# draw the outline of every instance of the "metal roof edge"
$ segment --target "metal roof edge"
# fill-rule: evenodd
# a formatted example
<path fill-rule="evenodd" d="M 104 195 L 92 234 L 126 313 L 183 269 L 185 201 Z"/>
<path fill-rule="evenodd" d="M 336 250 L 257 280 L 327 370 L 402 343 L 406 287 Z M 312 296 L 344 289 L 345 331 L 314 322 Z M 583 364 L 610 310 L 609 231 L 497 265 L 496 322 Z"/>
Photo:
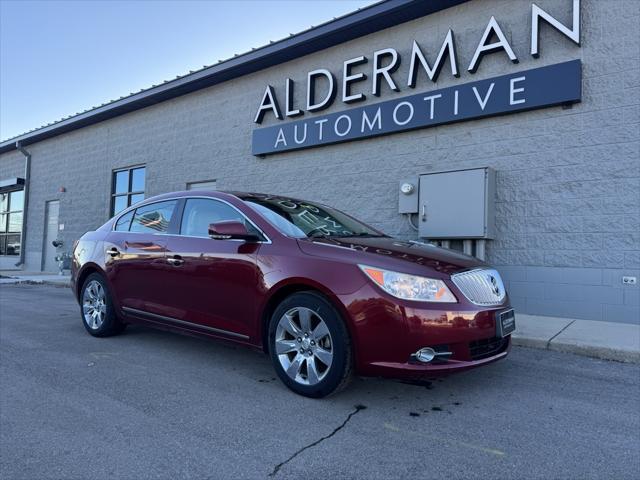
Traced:
<path fill-rule="evenodd" d="M 464 3 L 470 0 L 386 0 L 363 8 L 281 40 L 233 57 L 227 60 L 130 95 L 0 142 L 0 154 L 16 149 L 17 141 L 25 146 L 140 109 L 270 67 L 409 21 Z"/>

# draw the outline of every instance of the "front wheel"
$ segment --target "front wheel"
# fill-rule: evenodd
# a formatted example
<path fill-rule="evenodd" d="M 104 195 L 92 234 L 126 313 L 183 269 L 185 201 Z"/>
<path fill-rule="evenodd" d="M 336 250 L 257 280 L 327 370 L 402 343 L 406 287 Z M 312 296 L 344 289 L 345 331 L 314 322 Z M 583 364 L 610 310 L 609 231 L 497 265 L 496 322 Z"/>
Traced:
<path fill-rule="evenodd" d="M 97 273 L 93 273 L 88 276 L 83 285 L 80 298 L 80 305 L 83 324 L 87 331 L 92 335 L 98 337 L 105 337 L 115 335 L 122 332 L 126 325 L 120 321 L 116 314 L 107 284 L 103 276 Z"/>
<path fill-rule="evenodd" d="M 313 292 L 300 292 L 290 296 L 281 303 L 271 317 L 269 328 L 269 350 L 276 372 L 285 385 L 295 392 L 304 396 L 315 398 L 322 398 L 344 388 L 351 377 L 353 365 L 350 337 L 346 327 L 339 313 L 327 299 Z"/>

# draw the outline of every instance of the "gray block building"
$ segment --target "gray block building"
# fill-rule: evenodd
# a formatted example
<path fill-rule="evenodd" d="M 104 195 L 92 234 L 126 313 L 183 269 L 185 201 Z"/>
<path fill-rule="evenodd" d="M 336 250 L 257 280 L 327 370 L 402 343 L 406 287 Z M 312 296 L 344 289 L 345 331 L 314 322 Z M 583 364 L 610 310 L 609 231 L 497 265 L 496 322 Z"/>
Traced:
<path fill-rule="evenodd" d="M 384 1 L 198 71 L 0 142 L 0 270 L 57 271 L 56 255 L 70 251 L 73 241 L 129 205 L 159 193 L 189 189 L 243 190 L 288 195 L 331 204 L 392 235 L 405 239 L 430 241 L 484 258 L 502 273 L 514 305 L 519 313 L 640 324 L 640 267 L 640 2 L 631 0 L 392 0 Z"/>

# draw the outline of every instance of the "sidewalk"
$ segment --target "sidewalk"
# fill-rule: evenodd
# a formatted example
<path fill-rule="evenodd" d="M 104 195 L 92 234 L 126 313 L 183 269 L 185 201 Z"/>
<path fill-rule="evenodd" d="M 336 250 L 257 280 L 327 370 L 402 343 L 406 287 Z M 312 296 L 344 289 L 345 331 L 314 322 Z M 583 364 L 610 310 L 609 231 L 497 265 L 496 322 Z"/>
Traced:
<path fill-rule="evenodd" d="M 604 359 L 625 362 L 640 363 L 640 325 L 564 318 L 536 316 L 516 313 L 516 331 L 512 337 L 514 345 L 560 351 Z"/>
<path fill-rule="evenodd" d="M 512 335 L 513 345 L 571 353 L 603 359 L 624 362 L 640 363 L 640 325 L 552 317 L 536 316 L 516 313 L 516 332 Z M 40 272 L 0 271 L 0 284 L 14 284 L 18 283 L 45 284 L 59 286 L 69 286 L 70 276 Z"/>

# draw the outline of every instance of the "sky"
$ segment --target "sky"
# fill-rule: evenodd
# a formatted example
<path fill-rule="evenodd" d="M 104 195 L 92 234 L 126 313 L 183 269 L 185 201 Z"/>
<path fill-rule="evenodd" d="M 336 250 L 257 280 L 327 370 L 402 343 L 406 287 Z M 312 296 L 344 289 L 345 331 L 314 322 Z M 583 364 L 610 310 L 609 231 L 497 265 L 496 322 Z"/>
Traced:
<path fill-rule="evenodd" d="M 102 1 L 96 0 L 56 1 L 0 0 L 0 139 L 4 140 L 100 104 L 211 64 L 308 28 L 372 3 L 372 0 L 203 0 L 199 1 L 153 0 Z"/>

